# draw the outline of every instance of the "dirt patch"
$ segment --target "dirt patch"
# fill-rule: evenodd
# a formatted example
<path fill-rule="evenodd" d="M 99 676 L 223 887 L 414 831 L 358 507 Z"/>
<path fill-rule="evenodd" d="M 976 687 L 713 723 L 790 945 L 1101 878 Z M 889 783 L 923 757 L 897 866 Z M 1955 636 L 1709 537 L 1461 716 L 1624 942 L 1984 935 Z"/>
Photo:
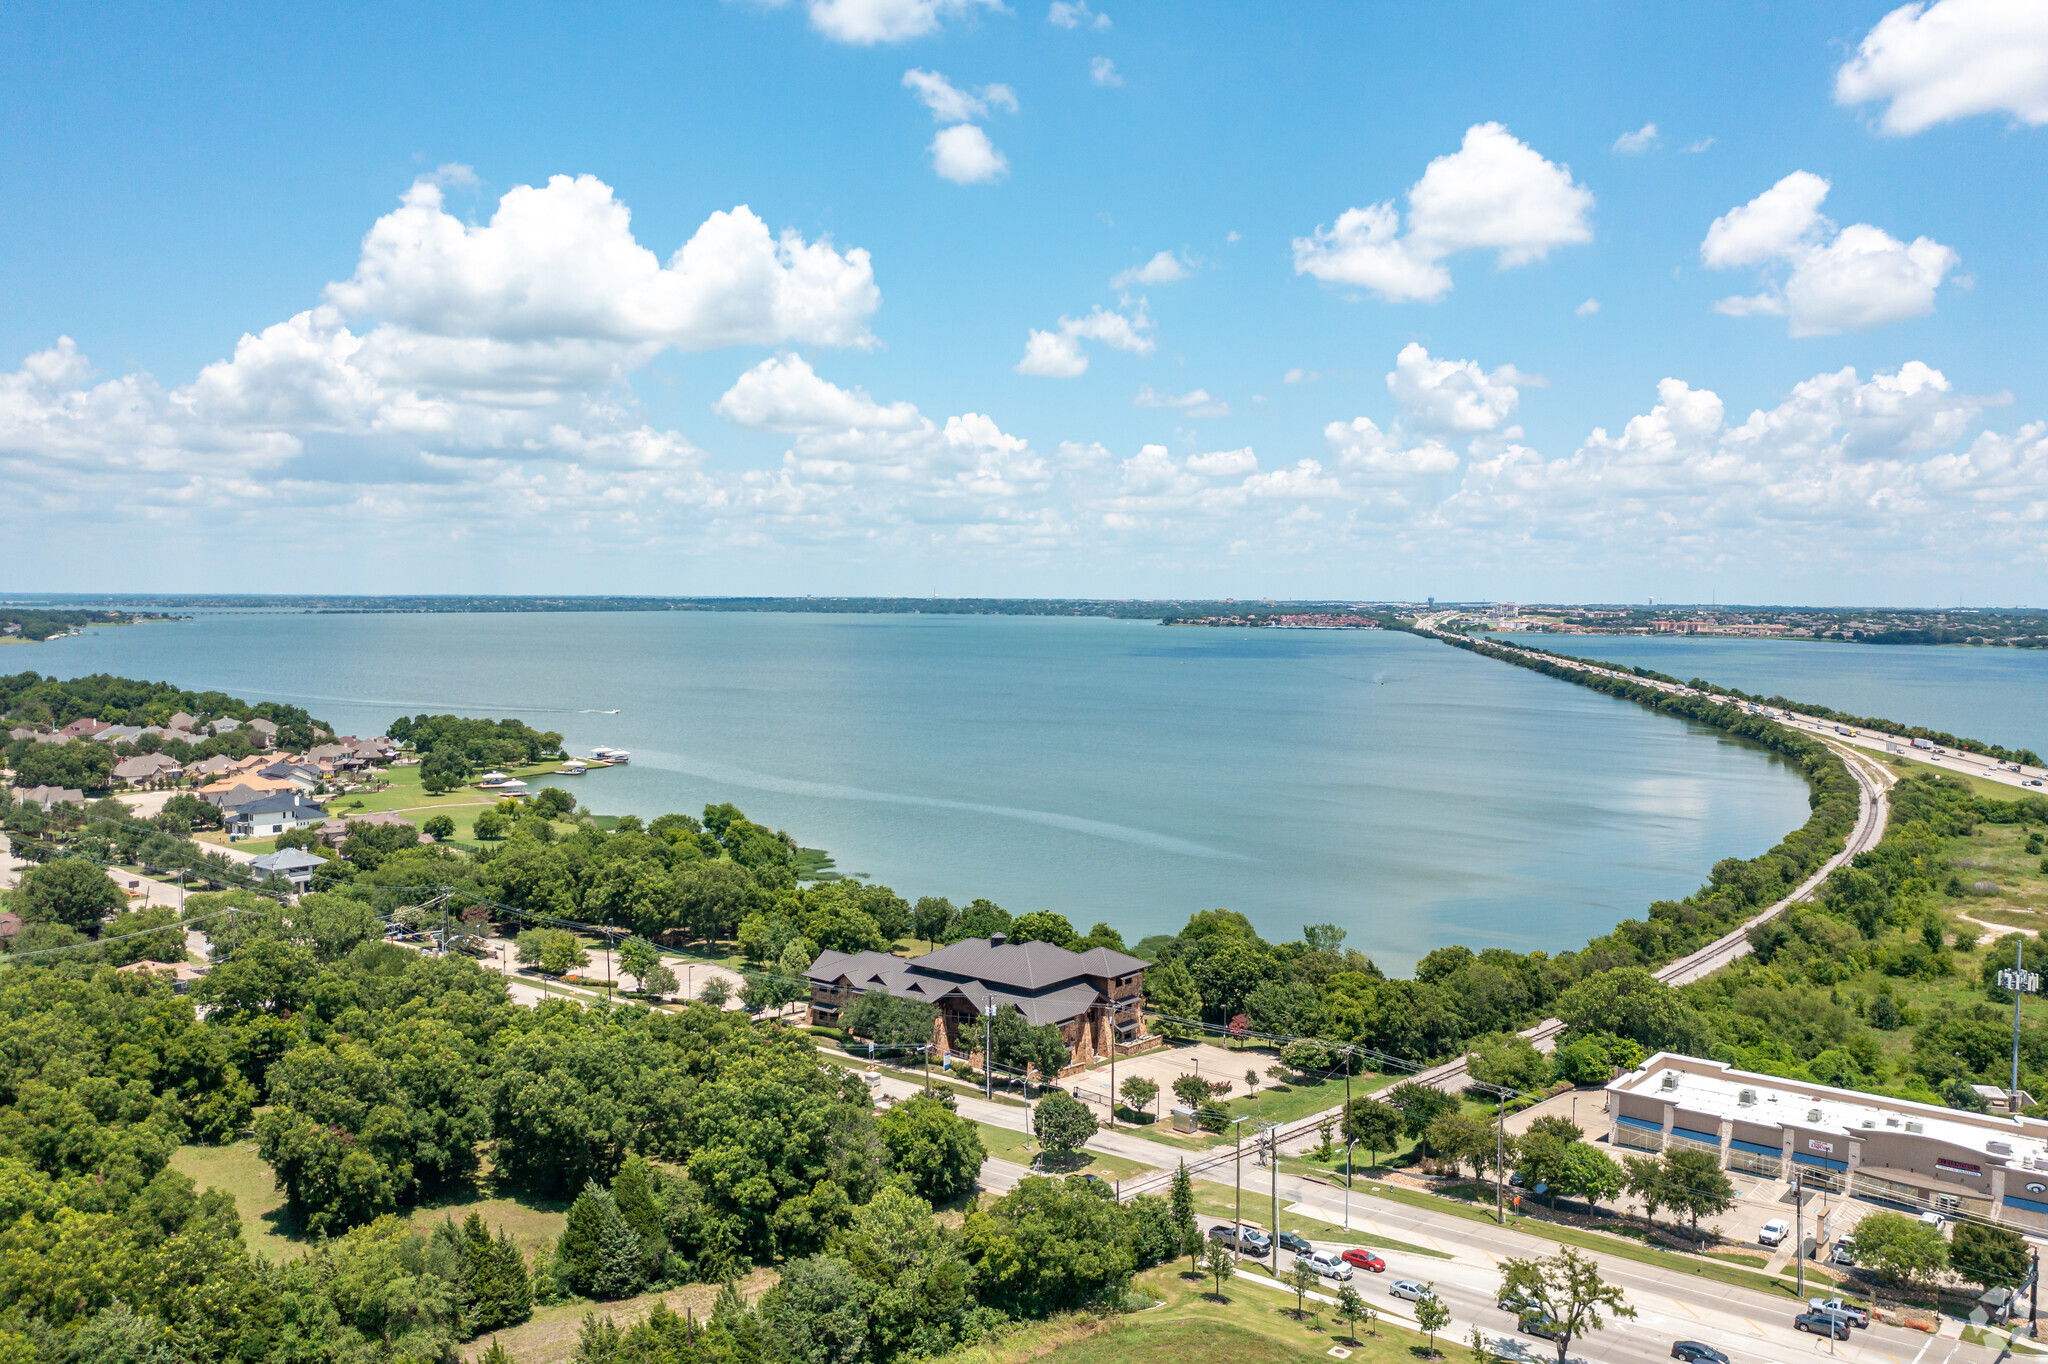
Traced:
<path fill-rule="evenodd" d="M 720 1286 L 699 1284 L 607 1303 L 580 1301 L 536 1309 L 532 1319 L 516 1328 L 480 1338 L 465 1348 L 464 1358 L 479 1358 L 494 1338 L 520 1364 L 559 1364 L 573 1357 L 585 1315 L 609 1316 L 623 1329 L 646 1314 L 657 1300 L 678 1314 L 689 1312 L 701 1319 L 708 1316 Z M 738 1283 L 741 1292 L 751 1303 L 776 1283 L 778 1275 L 771 1269 L 756 1269 Z"/>

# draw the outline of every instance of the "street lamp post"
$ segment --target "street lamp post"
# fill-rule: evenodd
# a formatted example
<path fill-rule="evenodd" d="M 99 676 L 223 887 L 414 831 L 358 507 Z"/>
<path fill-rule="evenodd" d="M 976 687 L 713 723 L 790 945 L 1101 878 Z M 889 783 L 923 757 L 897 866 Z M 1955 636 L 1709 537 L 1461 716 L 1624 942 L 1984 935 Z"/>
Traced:
<path fill-rule="evenodd" d="M 1280 1156 L 1278 1148 L 1278 1123 L 1262 1123 L 1263 1137 L 1267 1146 L 1271 1192 L 1271 1225 L 1270 1229 L 1271 1271 L 1274 1278 L 1278 1281 L 1278 1207 L 1277 1190 L 1278 1168 Z"/>

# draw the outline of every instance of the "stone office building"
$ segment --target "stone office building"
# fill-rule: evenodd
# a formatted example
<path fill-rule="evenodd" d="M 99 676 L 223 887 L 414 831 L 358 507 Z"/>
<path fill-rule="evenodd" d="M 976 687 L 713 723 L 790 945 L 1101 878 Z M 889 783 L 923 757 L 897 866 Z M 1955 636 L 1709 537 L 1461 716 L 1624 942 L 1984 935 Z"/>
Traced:
<path fill-rule="evenodd" d="M 2023 1231 L 2048 1232 L 2048 1121 L 1927 1105 L 1732 1069 L 1719 1062 L 1663 1052 L 1609 1085 L 1610 1141 L 1617 1152 L 1694 1149 L 1712 1152 L 1728 1171 L 1765 1179 L 1799 1179 L 1803 1186 L 1905 1207 L 2002 1223 Z"/>
<path fill-rule="evenodd" d="M 980 1066 L 983 1009 L 1016 1008 L 1030 1025 L 1057 1025 L 1071 1054 L 1069 1072 L 1109 1057 L 1113 1039 L 1119 1057 L 1158 1047 L 1161 1040 L 1145 1032 L 1142 1008 L 1143 960 L 1099 946 L 1079 953 L 1044 942 L 1008 943 L 1002 933 L 986 939 L 966 939 L 910 960 L 882 952 L 821 952 L 807 972 L 811 991 L 810 1020 L 813 1025 L 836 1026 L 847 1003 L 857 994 L 877 990 L 937 1007 L 932 1041 L 937 1055 L 957 1054 Z"/>

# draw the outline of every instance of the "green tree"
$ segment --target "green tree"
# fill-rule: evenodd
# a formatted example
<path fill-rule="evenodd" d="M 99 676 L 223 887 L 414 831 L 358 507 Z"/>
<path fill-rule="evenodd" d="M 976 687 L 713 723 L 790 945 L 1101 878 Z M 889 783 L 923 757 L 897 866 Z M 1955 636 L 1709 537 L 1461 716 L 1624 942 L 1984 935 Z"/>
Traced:
<path fill-rule="evenodd" d="M 436 814 L 427 818 L 421 825 L 421 831 L 438 842 L 444 842 L 455 834 L 456 826 L 453 818 L 446 814 Z"/>
<path fill-rule="evenodd" d="M 661 952 L 652 942 L 636 934 L 628 937 L 618 947 L 618 957 L 623 971 L 642 981 L 647 974 L 661 964 Z"/>
<path fill-rule="evenodd" d="M 912 927 L 916 936 L 926 941 L 928 946 L 934 946 L 946 932 L 956 913 L 954 906 L 946 897 L 926 896 L 916 902 L 912 911 Z"/>
<path fill-rule="evenodd" d="M 1155 1019 L 1156 1030 L 1163 1036 L 1173 1039 L 1195 1036 L 1200 1031 L 1194 1025 L 1203 1012 L 1203 1001 L 1191 973 L 1177 959 L 1145 972 L 1144 1001 L 1159 1017 Z"/>
<path fill-rule="evenodd" d="M 1989 1289 L 2018 1286 L 2026 1279 L 2030 1266 L 2028 1249 L 2024 1238 L 2009 1229 L 1975 1222 L 1958 1221 L 1949 1248 L 1950 1268 L 1962 1279 Z"/>
<path fill-rule="evenodd" d="M 1863 1218 L 1855 1227 L 1856 1258 L 1859 1264 L 1870 1268 L 1890 1284 L 1911 1286 L 1929 1283 L 1949 1266 L 1949 1247 L 1939 1228 L 1920 1223 L 1917 1219 L 1895 1212 L 1877 1212 Z"/>
<path fill-rule="evenodd" d="M 1573 1142 L 1566 1149 L 1566 1160 L 1552 1179 L 1552 1186 L 1570 1197 L 1582 1199 L 1595 1208 L 1602 1199 L 1611 1200 L 1619 1196 L 1623 1187 L 1623 1172 L 1612 1159 L 1592 1146 L 1582 1142 Z"/>
<path fill-rule="evenodd" d="M 1341 1281 L 1337 1290 L 1337 1315 L 1347 1326 L 1346 1338 L 1355 1345 L 1357 1325 L 1362 1319 L 1370 1326 L 1374 1318 L 1374 1312 L 1349 1280 Z"/>
<path fill-rule="evenodd" d="M 674 994 L 679 986 L 673 971 L 666 964 L 657 964 L 638 978 L 641 992 L 658 999 L 665 999 Z"/>
<path fill-rule="evenodd" d="M 1202 1256 L 1202 1268 L 1212 1277 L 1214 1284 L 1213 1297 L 1222 1300 L 1222 1285 L 1236 1275 L 1234 1256 L 1220 1241 L 1208 1240 L 1205 1245 Z"/>
<path fill-rule="evenodd" d="M 555 1267 L 558 1277 L 577 1293 L 594 1297 L 599 1275 L 605 1267 L 604 1237 L 607 1226 L 615 1220 L 624 1224 L 610 1193 L 594 1180 L 588 1182 L 571 1207 L 555 1251 Z"/>
<path fill-rule="evenodd" d="M 731 987 L 724 977 L 716 975 L 710 975 L 697 994 L 698 1000 L 716 1009 L 722 1010 L 731 997 Z"/>
<path fill-rule="evenodd" d="M 1455 1165 L 1462 1163 L 1470 1164 L 1477 1179 L 1494 1154 L 1495 1142 L 1492 1124 L 1478 1117 L 1458 1112 L 1452 1112 L 1435 1119 L 1425 1133 L 1425 1140 L 1431 1152 Z"/>
<path fill-rule="evenodd" d="M 1294 1316 L 1297 1321 L 1305 1314 L 1304 1308 L 1307 1294 L 1319 1288 L 1321 1276 L 1307 1263 L 1297 1259 L 1282 1281 L 1296 1292 L 1297 1300 Z"/>
<path fill-rule="evenodd" d="M 532 1289 L 522 1253 L 501 1227 L 494 1240 L 479 1213 L 471 1212 L 461 1231 L 460 1299 L 465 1322 L 473 1333 L 498 1330 L 525 1320 L 531 1314 Z"/>
<path fill-rule="evenodd" d="M 1386 1102 L 1400 1112 L 1403 1123 L 1403 1132 L 1408 1138 L 1427 1141 L 1427 1131 L 1439 1118 L 1459 1111 L 1459 1102 L 1455 1097 L 1431 1086 L 1408 1081 L 1397 1085 L 1387 1092 Z"/>
<path fill-rule="evenodd" d="M 870 1340 L 874 1314 L 882 1290 L 839 1256 L 820 1256 L 793 1261 L 784 1267 L 780 1280 L 762 1299 L 758 1312 L 781 1357 L 793 1364 L 858 1364 L 871 1356 Z"/>
<path fill-rule="evenodd" d="M 1188 1073 L 1180 1076 L 1173 1081 L 1171 1087 L 1173 1093 L 1185 1108 L 1195 1109 L 1208 1100 L 1211 1094 L 1209 1083 L 1199 1075 Z"/>
<path fill-rule="evenodd" d="M 1016 1006 L 1000 1007 L 990 1025 L 994 1064 L 998 1067 L 1021 1071 L 1034 1067 L 1042 1080 L 1056 1076 L 1068 1066 L 1071 1055 L 1058 1027 L 1052 1023 L 1031 1027 Z"/>
<path fill-rule="evenodd" d="M 1170 1187 L 1169 1200 L 1172 1221 L 1181 1250 L 1190 1255 L 1191 1273 L 1198 1268 L 1197 1260 L 1202 1244 L 1202 1238 L 1195 1211 L 1195 1192 L 1183 1158 L 1176 1167 Z"/>
<path fill-rule="evenodd" d="M 1567 1246 L 1556 1256 L 1506 1260 L 1503 1265 L 1502 1299 L 1520 1299 L 1529 1308 L 1541 1311 L 1558 1329 L 1553 1342 L 1559 1364 L 1565 1364 L 1571 1343 L 1578 1336 L 1604 1329 L 1603 1310 L 1614 1318 L 1634 1318 L 1637 1312 L 1625 1300 L 1620 1289 L 1603 1281 L 1596 1260 Z"/>
<path fill-rule="evenodd" d="M 103 919 L 126 908 L 126 897 L 101 867 L 85 858 L 67 856 L 51 860 L 24 872 L 13 899 L 26 921 L 62 924 L 89 935 L 97 936 Z"/>
<path fill-rule="evenodd" d="M 1662 1165 L 1662 1204 L 1686 1215 L 1689 1219 L 1695 1241 L 1699 1240 L 1699 1218 L 1724 1212 L 1734 1205 L 1736 1195 L 1732 1183 L 1720 1168 L 1717 1155 L 1705 1151 L 1673 1150 L 1664 1153 Z"/>
<path fill-rule="evenodd" d="M 1413 1305 L 1417 1325 L 1425 1330 L 1428 1340 L 1426 1349 L 1429 1356 L 1435 1357 L 1434 1336 L 1449 1325 L 1451 1317 L 1450 1308 L 1434 1293 L 1433 1280 L 1424 1293 Z"/>
<path fill-rule="evenodd" d="M 933 1203 L 944 1203 L 972 1191 L 987 1154 L 974 1123 L 959 1117 L 941 1099 L 920 1097 L 896 1105 L 876 1117 L 876 1129 L 888 1151 L 893 1169 L 908 1176 L 917 1196 Z"/>
<path fill-rule="evenodd" d="M 1060 1091 L 1052 1091 L 1040 1099 L 1033 1113 L 1033 1131 L 1040 1143 L 1049 1150 L 1069 1154 L 1081 1147 L 1096 1133 L 1098 1123 L 1092 1111 L 1081 1101 Z"/>
<path fill-rule="evenodd" d="M 1359 1096 L 1344 1110 L 1343 1131 L 1347 1141 L 1356 1141 L 1367 1146 L 1372 1165 L 1376 1166 L 1379 1150 L 1394 1151 L 1404 1129 L 1403 1115 L 1395 1107 L 1366 1096 Z"/>
<path fill-rule="evenodd" d="M 1158 1099 L 1159 1087 L 1156 1082 L 1142 1076 L 1132 1075 L 1123 1080 L 1120 1090 L 1121 1096 L 1129 1108 L 1141 1113 Z"/>
<path fill-rule="evenodd" d="M 1009 937 L 1014 942 L 1042 941 L 1071 950 L 1078 950 L 1080 943 L 1080 936 L 1064 916 L 1052 911 L 1034 911 L 1018 917 L 1014 922 Z"/>

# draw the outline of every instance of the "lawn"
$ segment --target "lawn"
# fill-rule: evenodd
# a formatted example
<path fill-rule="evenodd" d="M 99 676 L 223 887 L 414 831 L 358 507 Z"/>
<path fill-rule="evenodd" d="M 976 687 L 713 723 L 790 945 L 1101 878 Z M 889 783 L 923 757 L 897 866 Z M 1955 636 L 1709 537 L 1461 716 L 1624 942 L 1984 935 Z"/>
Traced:
<path fill-rule="evenodd" d="M 1307 1079 L 1265 1085 L 1251 1093 L 1237 1092 L 1221 1104 L 1231 1119 L 1251 1114 L 1265 1121 L 1290 1124 L 1344 1104 L 1346 1091 L 1342 1077 L 1327 1080 Z M 1229 1137 L 1205 1131 L 1192 1134 L 1175 1133 L 1169 1123 L 1156 1118 L 1148 1123 L 1134 1123 L 1127 1129 L 1145 1138 L 1185 1150 L 1206 1150 L 1229 1141 Z M 1366 1071 L 1352 1077 L 1350 1092 L 1353 1098 L 1365 1096 L 1390 1082 L 1387 1077 Z M 1163 1092 L 1154 1108 L 1168 1108 L 1179 1101 Z M 1248 1068 L 1253 1061 L 1273 1059 L 1269 1055 L 1247 1052 Z M 1091 1080 L 1107 1070 L 1106 1064 L 1090 1069 Z"/>
<path fill-rule="evenodd" d="M 2012 801 L 2026 794 L 2039 794 L 2048 788 L 2022 788 L 1976 776 L 1946 762 L 1932 763 L 1912 759 L 1897 755 L 1889 755 L 1880 759 L 1903 776 L 1935 773 L 1965 782 L 1975 795 L 1987 799 L 2001 801 Z"/>
<path fill-rule="evenodd" d="M 382 791 L 351 793 L 334 798 L 327 806 L 330 816 L 343 819 L 381 811 L 398 812 L 417 824 L 436 814 L 448 814 L 458 826 L 449 843 L 473 849 L 478 845 L 473 832 L 476 815 L 495 807 L 503 797 L 497 793 L 466 786 L 442 795 L 430 795 L 422 789 L 419 765 L 393 766 L 383 775 L 390 784 Z M 548 762 L 504 769 L 508 774 L 529 782 L 559 770 L 558 762 Z M 565 831 L 573 826 L 560 825 Z"/>
<path fill-rule="evenodd" d="M 580 1300 L 535 1308 L 532 1318 L 516 1327 L 477 1340 L 465 1348 L 463 1358 L 476 1359 L 495 1341 L 519 1364 L 563 1364 L 574 1357 L 582 1319 L 587 1315 L 609 1317 L 623 1327 L 644 1316 L 655 1301 L 663 1302 L 671 1312 L 692 1314 L 700 1321 L 709 1316 L 720 1285 L 695 1284 L 601 1304 Z M 739 1292 L 750 1301 L 758 1299 L 778 1278 L 774 1270 L 756 1269 L 738 1281 Z"/>
<path fill-rule="evenodd" d="M 1092 1173 L 1114 1181 L 1154 1173 L 1152 1168 L 1120 1156 L 1084 1148 L 1069 1155 L 1047 1153 L 1024 1133 L 977 1122 L 976 1128 L 989 1155 L 1021 1165 L 1031 1166 L 1035 1160 L 1043 1160 L 1043 1173 L 1053 1175 Z"/>
<path fill-rule="evenodd" d="M 283 1214 L 283 1195 L 273 1179 L 269 1166 L 259 1158 L 253 1139 L 218 1146 L 182 1146 L 172 1155 L 171 1167 L 191 1178 L 199 1189 L 218 1188 L 235 1197 L 245 1241 L 254 1249 L 274 1259 L 295 1258 L 307 1252 L 314 1240 L 287 1224 Z M 541 1245 L 558 1237 L 565 1223 L 568 1204 L 522 1197 L 499 1197 L 484 1189 L 468 1196 L 408 1210 L 402 1215 L 413 1226 L 425 1232 L 447 1215 L 459 1224 L 473 1211 L 480 1213 L 494 1232 L 502 1226 L 531 1257 Z"/>
<path fill-rule="evenodd" d="M 1192 1278 L 1178 1262 L 1136 1276 L 1132 1292 L 1158 1301 L 1151 1309 L 1103 1318 L 1077 1314 L 1029 1325 L 994 1342 L 941 1357 L 946 1364 L 1183 1364 L 1189 1360 L 1227 1359 L 1233 1364 L 1313 1364 L 1340 1343 L 1359 1364 L 1412 1364 L 1424 1340 L 1411 1329 L 1385 1319 L 1385 1308 L 1374 1302 L 1383 1319 L 1373 1327 L 1359 1326 L 1354 1340 L 1330 1314 L 1330 1305 L 1309 1302 L 1310 1314 L 1295 1320 L 1293 1295 L 1235 1280 L 1225 1283 L 1220 1298 L 1212 1293 L 1213 1280 Z M 1466 1364 L 1473 1356 L 1469 1347 L 1439 1336 L 1436 1346 L 1450 1364 Z"/>

